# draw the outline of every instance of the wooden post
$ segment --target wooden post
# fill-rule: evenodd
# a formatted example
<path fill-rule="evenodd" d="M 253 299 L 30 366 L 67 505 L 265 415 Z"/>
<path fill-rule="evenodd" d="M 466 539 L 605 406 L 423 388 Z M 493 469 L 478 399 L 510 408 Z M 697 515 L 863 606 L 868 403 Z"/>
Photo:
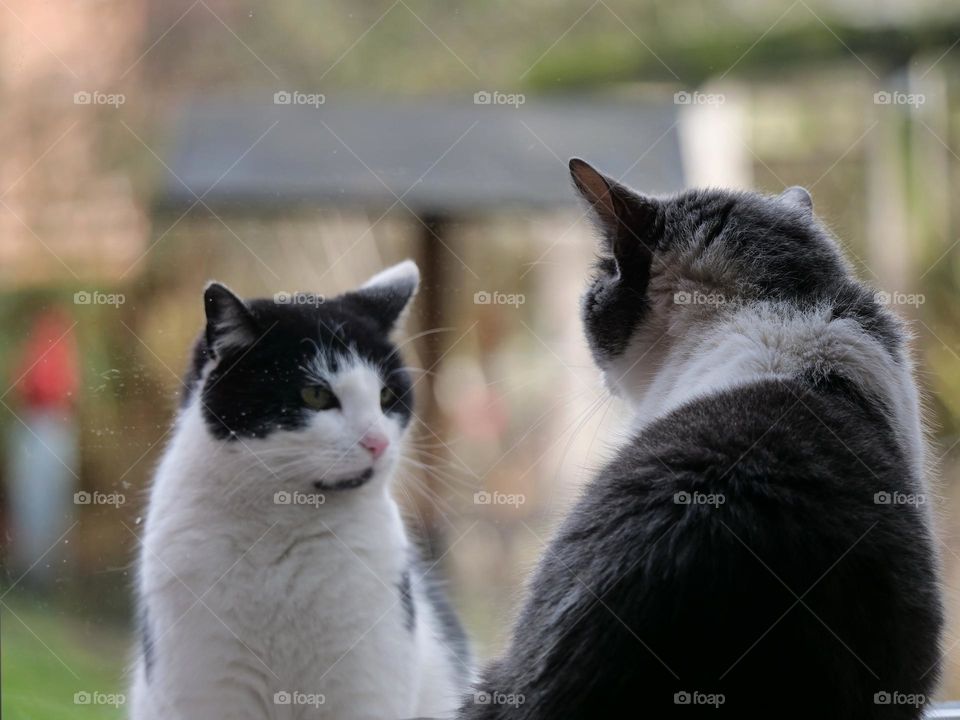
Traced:
<path fill-rule="evenodd" d="M 417 259 L 421 272 L 421 283 L 418 301 L 420 305 L 422 321 L 420 332 L 447 326 L 450 322 L 447 299 L 451 297 L 451 279 L 447 273 L 449 254 L 442 244 L 450 242 L 446 235 L 452 220 L 440 214 L 421 215 L 422 224 L 418 224 Z M 435 380 L 444 352 L 452 341 L 447 333 L 431 333 L 417 340 L 417 353 L 426 372 L 417 385 L 417 414 L 427 429 L 421 429 L 415 436 L 433 445 L 446 440 L 446 430 L 443 416 L 435 397 Z M 430 496 L 444 494 L 444 488 L 429 473 L 419 472 L 419 481 L 426 487 L 426 492 L 413 492 L 412 498 L 423 521 L 430 554 L 436 559 L 442 555 L 444 541 L 438 521 L 437 510 Z M 441 446 L 420 458 L 426 465 L 437 465 L 437 456 L 446 456 Z"/>

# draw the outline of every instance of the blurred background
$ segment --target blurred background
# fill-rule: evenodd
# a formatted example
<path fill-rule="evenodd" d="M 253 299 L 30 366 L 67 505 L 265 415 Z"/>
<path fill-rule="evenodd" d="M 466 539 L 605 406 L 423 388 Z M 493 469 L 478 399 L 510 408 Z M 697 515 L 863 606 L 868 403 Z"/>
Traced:
<path fill-rule="evenodd" d="M 811 189 L 817 212 L 840 238 L 861 277 L 879 287 L 913 327 L 939 472 L 936 494 L 950 608 L 944 699 L 960 696 L 958 477 L 960 405 L 960 202 L 960 6 L 947 0 L 619 0 L 476 2 L 408 0 L 255 3 L 249 0 L 0 0 L 0 479 L 2 710 L 4 718 L 120 718 L 130 649 L 132 571 L 150 476 L 169 435 L 189 346 L 202 324 L 201 286 L 216 277 L 247 297 L 302 289 L 333 295 L 404 256 L 417 258 L 425 279 L 407 330 L 407 363 L 423 369 L 414 432 L 422 449 L 397 490 L 411 525 L 450 579 L 450 591 L 483 658 L 501 650 L 528 574 L 558 518 L 622 436 L 623 408 L 604 394 L 581 339 L 576 305 L 594 249 L 590 229 L 568 186 L 566 158 L 580 155 L 614 177 L 653 194 L 695 185 L 746 187 L 776 192 L 796 183 Z"/>

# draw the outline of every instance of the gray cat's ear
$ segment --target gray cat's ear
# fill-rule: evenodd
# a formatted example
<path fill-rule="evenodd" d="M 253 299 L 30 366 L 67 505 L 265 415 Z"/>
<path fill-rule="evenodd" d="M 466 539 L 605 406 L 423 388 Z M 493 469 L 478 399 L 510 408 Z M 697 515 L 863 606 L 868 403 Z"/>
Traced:
<path fill-rule="evenodd" d="M 215 353 L 231 347 L 245 347 L 255 341 L 257 336 L 257 327 L 254 319 L 245 303 L 226 286 L 216 281 L 210 281 L 204 289 L 204 304 L 207 323 L 206 328 L 206 337 L 208 348 Z"/>
<path fill-rule="evenodd" d="M 355 303 L 360 306 L 361 310 L 373 319 L 384 333 L 388 334 L 399 326 L 405 317 L 407 309 L 419 286 L 420 278 L 419 269 L 413 261 L 408 259 L 379 272 L 368 280 L 357 290 L 346 295 Z"/>
<path fill-rule="evenodd" d="M 620 265 L 638 257 L 649 259 L 652 250 L 656 243 L 657 228 L 660 206 L 658 200 L 638 194 L 625 186 L 607 177 L 579 158 L 574 158 L 569 161 L 571 177 L 578 191 L 591 207 L 609 250 Z"/>
<path fill-rule="evenodd" d="M 800 186 L 792 186 L 783 191 L 779 197 L 781 201 L 801 209 L 808 213 L 812 213 L 813 207 L 813 202 L 810 193 L 804 188 Z"/>

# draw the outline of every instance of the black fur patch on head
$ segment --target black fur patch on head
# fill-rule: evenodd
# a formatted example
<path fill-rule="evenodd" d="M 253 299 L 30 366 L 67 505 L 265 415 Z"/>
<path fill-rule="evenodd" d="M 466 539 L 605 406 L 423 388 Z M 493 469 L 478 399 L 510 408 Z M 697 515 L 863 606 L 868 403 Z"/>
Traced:
<path fill-rule="evenodd" d="M 580 159 L 571 159 L 570 170 L 574 185 L 590 206 L 601 233 L 602 253 L 595 265 L 595 275 L 582 301 L 581 314 L 597 362 L 624 353 L 633 333 L 642 321 L 648 309 L 646 291 L 649 280 L 652 260 L 662 231 L 662 209 L 658 201 L 640 195 L 598 172 Z"/>
<path fill-rule="evenodd" d="M 394 345 L 387 336 L 401 310 L 398 299 L 402 293 L 391 293 L 380 287 L 355 291 L 324 301 L 320 296 L 296 295 L 296 302 L 278 302 L 272 299 L 240 300 L 222 286 L 214 284 L 206 292 L 208 327 L 195 344 L 191 368 L 187 375 L 184 405 L 199 391 L 202 413 L 212 434 L 221 439 L 262 438 L 277 430 L 296 430 L 306 426 L 315 411 L 304 403 L 300 393 L 306 385 L 316 384 L 305 370 L 319 355 L 333 372 L 354 356 L 379 369 L 380 377 L 394 398 L 383 412 L 396 415 L 404 426 L 409 422 L 413 401 L 410 378 Z M 211 361 L 216 362 L 201 381 L 202 373 Z M 405 295 L 409 301 L 413 288 Z"/>
<path fill-rule="evenodd" d="M 649 277 L 649 269 L 632 273 L 622 273 L 611 258 L 601 257 L 596 261 L 594 277 L 581 302 L 581 316 L 594 358 L 599 363 L 622 354 L 626 351 L 629 341 L 648 313 L 650 305 L 646 295 L 646 290 Z"/>

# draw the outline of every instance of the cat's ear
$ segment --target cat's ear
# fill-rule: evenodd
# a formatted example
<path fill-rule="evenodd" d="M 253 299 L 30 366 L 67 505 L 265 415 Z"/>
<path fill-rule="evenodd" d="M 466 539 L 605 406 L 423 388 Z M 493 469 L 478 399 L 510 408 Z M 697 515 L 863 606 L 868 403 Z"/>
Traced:
<path fill-rule="evenodd" d="M 245 303 L 226 286 L 216 281 L 210 281 L 204 289 L 204 303 L 206 318 L 206 340 L 209 349 L 215 353 L 231 347 L 247 347 L 257 339 L 257 327 L 254 319 Z"/>
<path fill-rule="evenodd" d="M 812 213 L 813 209 L 813 202 L 810 193 L 804 188 L 800 186 L 792 186 L 783 191 L 779 197 L 781 201 L 798 208 L 807 213 Z"/>
<path fill-rule="evenodd" d="M 581 159 L 573 158 L 568 163 L 573 182 L 583 198 L 590 204 L 609 250 L 620 266 L 638 257 L 649 259 L 656 242 L 656 230 L 660 207 L 656 199 L 641 195 L 602 174 Z"/>
<path fill-rule="evenodd" d="M 388 334 L 399 326 L 404 318 L 408 307 L 419 286 L 420 278 L 419 269 L 413 261 L 408 259 L 379 272 L 364 283 L 359 289 L 348 294 L 351 299 L 360 306 L 364 313 L 373 319 L 384 333 Z"/>

